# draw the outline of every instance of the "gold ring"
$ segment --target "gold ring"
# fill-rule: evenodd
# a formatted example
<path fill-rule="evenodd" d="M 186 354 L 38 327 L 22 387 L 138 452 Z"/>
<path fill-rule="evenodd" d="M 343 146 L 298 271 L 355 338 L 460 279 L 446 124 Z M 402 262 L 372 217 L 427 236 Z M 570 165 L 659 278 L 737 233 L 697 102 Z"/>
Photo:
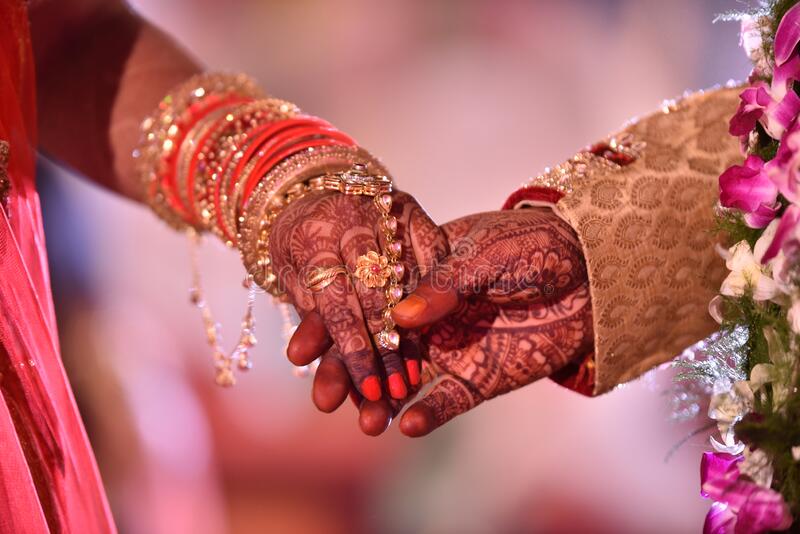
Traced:
<path fill-rule="evenodd" d="M 338 275 L 343 274 L 347 274 L 347 268 L 341 265 L 325 268 L 321 267 L 318 267 L 308 274 L 305 281 L 306 288 L 313 292 L 320 292 L 333 282 Z"/>
<path fill-rule="evenodd" d="M 368 288 L 373 288 L 384 287 L 392 272 L 389 260 L 386 256 L 380 254 L 374 251 L 368 251 L 367 253 L 358 257 L 354 276 Z"/>

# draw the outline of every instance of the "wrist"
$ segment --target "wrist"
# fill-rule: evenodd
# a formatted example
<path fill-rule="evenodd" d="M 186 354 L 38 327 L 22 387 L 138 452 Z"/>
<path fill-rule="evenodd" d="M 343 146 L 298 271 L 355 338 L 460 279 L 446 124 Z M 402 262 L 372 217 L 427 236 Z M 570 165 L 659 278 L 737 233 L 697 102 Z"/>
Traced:
<path fill-rule="evenodd" d="M 154 113 L 142 123 L 142 140 L 136 152 L 141 193 L 157 215 L 173 227 L 213 233 L 229 246 L 240 249 L 248 274 L 261 286 L 277 296 L 276 278 L 271 271 L 269 253 L 269 230 L 278 212 L 305 194 L 331 186 L 323 177 L 347 171 L 357 164 L 363 164 L 371 175 L 384 176 L 388 174 L 381 164 L 351 138 L 323 120 L 303 113 L 294 104 L 273 98 L 266 98 L 254 82 L 242 75 L 201 74 L 180 85 L 163 99 Z M 358 193 L 349 185 L 340 191 L 347 194 Z"/>

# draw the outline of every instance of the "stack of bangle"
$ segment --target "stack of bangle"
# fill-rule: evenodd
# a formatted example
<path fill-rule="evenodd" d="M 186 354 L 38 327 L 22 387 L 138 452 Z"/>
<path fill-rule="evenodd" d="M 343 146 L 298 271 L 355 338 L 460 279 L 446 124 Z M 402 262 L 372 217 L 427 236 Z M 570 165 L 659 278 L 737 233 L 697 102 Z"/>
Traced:
<path fill-rule="evenodd" d="M 192 78 L 165 97 L 155 112 L 142 123 L 142 140 L 135 153 L 143 196 L 158 216 L 176 229 L 214 233 L 227 244 L 240 250 L 248 276 L 247 287 L 261 286 L 278 299 L 283 296 L 271 267 L 269 236 L 272 224 L 285 207 L 308 193 L 327 189 L 349 194 L 365 194 L 374 197 L 387 254 L 395 273 L 386 289 L 387 302 L 386 327 L 375 339 L 382 347 L 396 348 L 398 337 L 390 318 L 390 309 L 402 295 L 399 283 L 403 273 L 399 262 L 399 243 L 393 240 L 396 222 L 388 213 L 391 206 L 391 182 L 385 167 L 351 138 L 323 120 L 303 113 L 290 102 L 264 96 L 253 81 L 242 75 L 204 74 Z M 233 384 L 231 361 L 246 361 L 241 370 L 250 369 L 242 343 L 231 356 L 221 357 L 215 333 L 209 336 L 217 364 L 217 381 L 222 385 Z M 205 326 L 213 323 L 209 312 L 203 308 Z M 251 339 L 252 323 L 246 322 L 247 339 Z"/>
<path fill-rule="evenodd" d="M 190 225 L 191 215 L 186 206 L 180 202 L 175 188 L 176 164 L 182 145 L 194 142 L 186 136 L 199 121 L 221 108 L 261 97 L 261 93 L 257 86 L 247 77 L 240 75 L 212 74 L 203 74 L 193 77 L 170 93 L 161 101 L 153 114 L 141 123 L 142 137 L 139 147 L 134 151 L 134 157 L 139 159 L 138 168 L 143 197 L 157 214 L 169 224 L 179 229 L 184 229 Z"/>

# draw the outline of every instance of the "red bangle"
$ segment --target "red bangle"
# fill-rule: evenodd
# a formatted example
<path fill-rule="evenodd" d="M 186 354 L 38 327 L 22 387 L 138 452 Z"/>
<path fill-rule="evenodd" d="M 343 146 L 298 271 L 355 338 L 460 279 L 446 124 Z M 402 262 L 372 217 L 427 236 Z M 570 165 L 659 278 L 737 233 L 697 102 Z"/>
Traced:
<path fill-rule="evenodd" d="M 335 139 L 321 138 L 293 145 L 281 153 L 276 155 L 272 162 L 272 167 L 284 159 L 310 148 L 314 148 L 326 146 L 355 146 L 355 144 L 344 143 Z M 250 183 L 243 193 L 238 207 L 241 210 L 257 185 L 259 180 L 255 180 L 254 182 Z"/>
<path fill-rule="evenodd" d="M 290 155 L 300 150 L 290 150 L 296 146 L 301 146 L 308 148 L 315 146 L 324 146 L 336 144 L 347 146 L 355 146 L 356 142 L 348 136 L 337 130 L 326 129 L 313 132 L 307 132 L 307 136 L 290 139 L 285 143 L 264 151 L 258 164 L 247 178 L 247 182 L 244 184 L 242 197 L 239 202 L 240 209 L 244 204 L 245 200 L 252 192 L 262 177 L 273 167 Z M 326 140 L 330 141 L 323 144 L 314 144 L 314 141 Z"/>
<path fill-rule="evenodd" d="M 175 146 L 180 147 L 185 140 L 188 133 L 199 121 L 210 113 L 224 106 L 231 106 L 251 101 L 253 99 L 234 95 L 223 98 L 211 95 L 202 101 L 190 106 L 186 113 L 186 118 L 176 125 L 179 129 L 179 134 L 174 140 Z M 184 206 L 176 190 L 175 175 L 175 169 L 179 150 L 174 150 L 164 161 L 165 167 L 161 182 L 165 197 L 170 207 L 184 219 L 190 221 L 194 219 L 191 206 Z"/>
<path fill-rule="evenodd" d="M 214 123 L 207 128 L 200 139 L 196 140 L 194 146 L 190 147 L 191 152 L 188 169 L 186 172 L 186 179 L 183 185 L 188 206 L 186 208 L 190 215 L 191 221 L 193 224 L 197 223 L 197 213 L 195 213 L 196 200 L 195 189 L 196 178 L 198 171 L 203 172 L 207 171 L 212 162 L 206 160 L 204 164 L 208 165 L 204 169 L 199 169 L 202 160 L 199 156 L 206 150 L 209 140 L 221 134 L 229 125 L 228 115 L 236 112 L 236 108 L 240 108 L 248 103 L 254 102 L 253 98 L 239 101 L 227 102 L 221 106 L 216 106 L 213 112 L 227 106 L 232 108 L 229 113 L 224 114 L 215 120 Z M 208 117 L 209 113 L 205 113 L 204 117 Z M 179 200 L 182 197 L 178 195 Z"/>
<path fill-rule="evenodd" d="M 334 129 L 329 123 L 321 119 L 310 116 L 303 116 L 277 122 L 258 134 L 247 147 L 247 152 L 237 165 L 234 174 L 239 177 L 246 166 L 256 155 L 261 160 L 267 156 L 269 150 L 282 140 L 286 138 L 285 133 L 290 131 L 294 134 L 298 132 L 299 128 L 316 127 L 321 128 Z M 253 168 L 244 179 L 248 182 L 242 185 L 243 189 L 252 189 L 252 179 L 260 176 Z M 228 194 L 232 194 L 234 185 L 239 179 L 229 184 Z"/>
<path fill-rule="evenodd" d="M 230 220 L 226 219 L 222 204 L 222 194 L 226 199 L 226 204 L 234 203 L 236 187 L 242 180 L 247 178 L 258 163 L 256 156 L 261 158 L 264 144 L 284 132 L 297 129 L 302 125 L 317 125 L 316 127 L 327 125 L 328 123 L 314 117 L 304 117 L 296 119 L 288 119 L 266 124 L 258 125 L 248 133 L 249 139 L 241 141 L 242 148 L 228 147 L 228 153 L 224 161 L 214 165 L 219 178 L 213 181 L 211 190 L 206 192 L 208 201 L 213 205 L 212 211 L 218 223 L 217 227 L 229 241 L 236 242 L 232 235 L 235 231 Z M 249 171 L 246 170 L 248 165 L 252 167 Z M 225 211 L 230 209 L 225 205 Z M 241 176 L 245 172 L 247 176 Z"/>
<path fill-rule="evenodd" d="M 225 239 L 235 243 L 235 229 L 226 217 L 232 215 L 228 211 L 236 207 L 223 206 L 222 195 L 226 195 L 226 204 L 230 204 L 236 191 L 236 185 L 243 179 L 247 179 L 274 145 L 281 147 L 286 146 L 286 139 L 295 142 L 308 137 L 312 134 L 319 135 L 333 130 L 329 123 L 316 117 L 306 116 L 277 121 L 269 124 L 258 125 L 248 133 L 249 139 L 243 142 L 243 148 L 228 147 L 227 154 L 222 162 L 216 162 L 214 168 L 219 178 L 210 182 L 207 178 L 205 182 L 212 188 L 206 192 L 206 199 L 213 207 L 211 211 L 217 222 L 217 227 Z M 246 172 L 248 164 L 253 168 Z M 241 176 L 244 172 L 248 176 Z"/>
<path fill-rule="evenodd" d="M 353 140 L 332 127 L 304 127 L 287 129 L 274 137 L 260 147 L 258 152 L 259 162 L 246 179 L 249 183 L 256 177 L 260 177 L 266 174 L 272 166 L 265 165 L 275 153 L 294 143 L 316 137 L 327 137 L 336 138 L 348 144 L 356 144 Z"/>
<path fill-rule="evenodd" d="M 321 146 L 338 145 L 347 145 L 340 140 L 325 137 L 313 136 L 307 136 L 298 140 L 293 139 L 291 143 L 285 144 L 281 146 L 279 151 L 269 158 L 260 160 L 249 176 L 262 177 L 266 174 L 261 169 L 270 169 L 285 158 L 308 148 Z M 219 188 L 215 188 L 213 200 L 215 208 L 215 213 L 218 227 L 222 232 L 225 238 L 235 245 L 237 244 L 237 239 L 229 230 L 227 225 L 224 220 L 223 211 L 221 208 L 221 192 Z M 256 179 L 252 188 L 243 195 L 243 202 L 238 207 L 231 207 L 228 209 L 241 209 L 245 202 L 257 185 L 260 180 Z M 219 186 L 220 179 L 217 183 Z"/>
<path fill-rule="evenodd" d="M 248 140 L 247 145 L 233 172 L 233 176 L 240 176 L 244 168 L 252 159 L 257 151 L 273 136 L 284 130 L 295 126 L 316 125 L 328 125 L 328 123 L 315 117 L 303 116 L 279 121 L 265 125 L 256 129 L 250 133 L 251 138 Z M 227 193 L 232 195 L 236 180 L 232 180 Z"/>

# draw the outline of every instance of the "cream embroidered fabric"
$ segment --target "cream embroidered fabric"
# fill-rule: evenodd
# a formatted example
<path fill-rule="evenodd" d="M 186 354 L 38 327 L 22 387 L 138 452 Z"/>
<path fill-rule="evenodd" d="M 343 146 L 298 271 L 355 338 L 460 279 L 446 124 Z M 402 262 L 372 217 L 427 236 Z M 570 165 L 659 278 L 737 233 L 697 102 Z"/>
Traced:
<path fill-rule="evenodd" d="M 676 356 L 684 349 L 712 333 L 716 325 L 707 312 L 708 302 L 717 291 L 725 273 L 724 263 L 714 249 L 713 208 L 718 196 L 718 176 L 727 166 L 743 160 L 737 140 L 727 134 L 728 120 L 737 107 L 739 88 L 726 88 L 692 95 L 625 128 L 616 138 L 629 134 L 645 145 L 641 154 L 632 164 L 614 169 L 601 165 L 573 178 L 570 191 L 555 208 L 576 230 L 584 248 L 589 273 L 594 317 L 596 375 L 595 394 L 600 394 Z"/>

